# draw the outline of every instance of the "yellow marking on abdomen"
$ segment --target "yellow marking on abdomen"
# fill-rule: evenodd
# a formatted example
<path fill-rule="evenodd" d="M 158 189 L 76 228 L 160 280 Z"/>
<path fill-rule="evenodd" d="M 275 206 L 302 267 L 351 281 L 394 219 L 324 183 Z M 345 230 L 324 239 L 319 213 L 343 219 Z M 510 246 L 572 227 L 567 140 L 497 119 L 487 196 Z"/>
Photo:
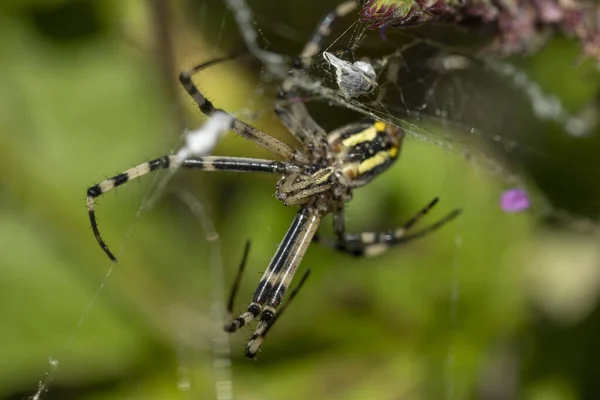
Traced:
<path fill-rule="evenodd" d="M 384 163 L 390 159 L 390 153 L 387 151 L 380 151 L 373 156 L 360 163 L 358 167 L 358 173 L 363 174 L 371 170 Z"/>
<path fill-rule="evenodd" d="M 381 121 L 378 121 L 374 123 L 374 125 L 375 129 L 380 132 L 384 132 L 386 130 L 387 124 Z"/>
<path fill-rule="evenodd" d="M 343 140 L 342 143 L 345 147 L 352 147 L 360 143 L 365 142 L 372 141 L 377 135 L 378 131 L 375 124 Z"/>

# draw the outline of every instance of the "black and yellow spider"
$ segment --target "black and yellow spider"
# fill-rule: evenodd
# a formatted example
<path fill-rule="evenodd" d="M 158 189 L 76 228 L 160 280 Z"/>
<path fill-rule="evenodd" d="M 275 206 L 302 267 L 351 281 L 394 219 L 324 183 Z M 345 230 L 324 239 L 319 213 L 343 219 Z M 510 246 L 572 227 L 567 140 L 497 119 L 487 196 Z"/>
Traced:
<path fill-rule="evenodd" d="M 355 10 L 358 5 L 355 0 L 342 3 L 322 20 L 291 69 L 289 77 L 284 79 L 277 96 L 274 109 L 282 123 L 301 145 L 299 149 L 295 149 L 231 115 L 229 129 L 280 157 L 284 161 L 230 157 L 202 157 L 185 159 L 180 162 L 175 155 L 168 155 L 139 165 L 89 188 L 87 192 L 87 207 L 92 228 L 97 241 L 111 260 L 117 261 L 100 235 L 95 218 L 95 198 L 131 180 L 160 169 L 179 167 L 209 171 L 263 172 L 282 176 L 276 186 L 276 197 L 287 206 L 298 205 L 300 208 L 260 281 L 247 311 L 234 319 L 230 317 L 224 328 L 227 332 L 234 332 L 258 317 L 259 322 L 246 348 L 246 356 L 254 358 L 266 334 L 276 319 L 277 310 L 311 242 L 317 241 L 343 252 L 358 256 L 371 256 L 382 253 L 390 247 L 424 235 L 440 227 L 458 215 L 459 210 L 453 211 L 432 225 L 411 234 L 406 233 L 437 203 L 436 198 L 401 227 L 392 231 L 351 234 L 345 231 L 344 206 L 351 199 L 353 190 L 365 185 L 392 165 L 399 155 L 405 132 L 399 127 L 379 121 L 363 121 L 347 125 L 328 133 L 315 122 L 302 102 L 289 100 L 299 96 L 295 82 L 301 77 L 320 50 L 322 40 L 329 34 L 332 21 Z M 219 112 L 192 82 L 191 76 L 212 63 L 199 65 L 180 74 L 180 82 L 204 114 L 210 117 Z M 319 238 L 316 233 L 322 218 L 332 212 L 335 238 Z M 231 315 L 233 295 L 239 281 L 238 275 L 228 310 Z"/>

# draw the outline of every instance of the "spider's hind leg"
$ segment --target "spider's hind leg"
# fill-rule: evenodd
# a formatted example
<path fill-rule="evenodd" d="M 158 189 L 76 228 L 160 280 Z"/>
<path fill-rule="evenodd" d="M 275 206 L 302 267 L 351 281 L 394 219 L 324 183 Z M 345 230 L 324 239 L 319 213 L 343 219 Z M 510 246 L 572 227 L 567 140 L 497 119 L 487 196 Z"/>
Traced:
<path fill-rule="evenodd" d="M 461 213 L 461 209 L 455 209 L 441 219 L 429 226 L 419 231 L 409 234 L 410 230 L 436 205 L 439 199 L 435 198 L 401 227 L 394 230 L 379 232 L 364 232 L 355 234 L 342 232 L 336 232 L 337 236 L 334 238 L 315 236 L 314 241 L 336 250 L 356 256 L 372 257 L 384 253 L 393 246 L 408 242 L 426 235 L 440 228 L 455 218 Z"/>

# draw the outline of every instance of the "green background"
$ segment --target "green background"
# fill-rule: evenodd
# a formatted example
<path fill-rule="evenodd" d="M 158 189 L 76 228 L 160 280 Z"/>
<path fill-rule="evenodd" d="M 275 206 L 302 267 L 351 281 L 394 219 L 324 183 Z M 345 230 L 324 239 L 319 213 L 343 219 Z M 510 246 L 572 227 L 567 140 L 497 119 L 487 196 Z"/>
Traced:
<path fill-rule="evenodd" d="M 21 399 L 35 394 L 40 382 L 47 382 L 45 399 L 214 399 L 211 342 L 221 321 L 210 320 L 211 297 L 230 287 L 246 240 L 252 239 L 252 251 L 235 310 L 241 312 L 295 212 L 282 206 L 273 195 L 276 178 L 266 175 L 216 174 L 179 171 L 151 210 L 137 211 L 158 180 L 148 176 L 99 198 L 98 213 L 101 232 L 121 261 L 113 266 L 94 241 L 85 207 L 85 189 L 105 178 L 177 148 L 181 123 L 195 127 L 204 121 L 176 81 L 176 71 L 241 47 L 238 30 L 224 8 L 216 2 L 168 2 L 173 58 L 161 49 L 152 1 L 2 1 L 0 12 L 0 398 Z M 356 195 L 349 207 L 349 227 L 352 231 L 388 229 L 400 224 L 437 195 L 442 200 L 426 221 L 431 222 L 458 206 L 465 211 L 461 217 L 433 235 L 369 260 L 354 259 L 314 245 L 302 264 L 312 269 L 312 275 L 253 363 L 243 357 L 243 347 L 251 332 L 249 328 L 231 337 L 233 386 L 236 399 L 316 398 L 339 399 L 563 399 L 596 398 L 600 393 L 598 360 L 600 329 L 600 252 L 595 219 L 600 196 L 597 131 L 584 139 L 568 136 L 555 124 L 539 121 L 525 108 L 519 132 L 506 132 L 528 148 L 521 159 L 535 205 L 529 213 L 505 214 L 498 206 L 500 194 L 509 187 L 502 178 L 428 142 L 407 139 L 399 163 Z M 579 110 L 597 96 L 600 79 L 592 61 L 577 62 L 578 45 L 558 37 L 536 56 L 514 60 L 547 91 L 557 94 L 568 109 Z M 218 65 L 195 78 L 214 103 L 292 144 L 271 112 L 272 93 L 261 94 L 254 90 L 275 85 L 261 83 L 255 68 L 236 62 Z M 266 42 L 281 40 L 288 55 L 296 54 L 320 17 L 337 3 L 296 1 L 251 3 Z M 199 198 L 219 231 L 225 278 L 223 282 L 209 273 L 216 266 L 197 219 L 170 190 L 178 186 Z M 269 157 L 269 153 L 231 134 L 218 145 L 215 154 Z M 587 217 L 553 224 L 561 208 Z M 497 95 L 482 85 L 478 90 L 491 98 Z M 334 115 L 322 125 L 333 129 Z M 557 205 L 548 218 L 548 204 Z"/>

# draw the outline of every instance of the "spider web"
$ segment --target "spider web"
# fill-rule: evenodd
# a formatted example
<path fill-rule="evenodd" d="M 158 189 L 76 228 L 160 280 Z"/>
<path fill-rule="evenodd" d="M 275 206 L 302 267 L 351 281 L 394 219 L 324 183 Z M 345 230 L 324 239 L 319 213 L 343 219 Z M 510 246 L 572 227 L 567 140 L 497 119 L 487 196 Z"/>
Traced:
<path fill-rule="evenodd" d="M 499 214 L 487 222 L 514 217 L 502 214 L 497 201 L 505 188 L 518 187 L 526 189 L 533 200 L 533 210 L 523 223 L 511 221 L 503 229 L 533 230 L 531 225 L 557 219 L 559 228 L 571 228 L 588 235 L 596 232 L 596 210 L 584 200 L 586 187 L 600 172 L 556 147 L 565 143 L 576 145 L 597 135 L 592 100 L 570 113 L 558 97 L 546 91 L 520 68 L 508 61 L 478 56 L 474 50 L 438 39 L 430 39 L 427 31 L 368 33 L 348 18 L 338 22 L 324 48 L 348 60 L 366 60 L 376 66 L 384 57 L 395 54 L 397 72 L 388 74 L 389 65 L 377 69 L 378 91 L 351 100 L 341 95 L 331 65 L 319 55 L 307 75 L 297 82 L 304 91 L 297 101 L 305 102 L 316 120 L 329 130 L 364 115 L 403 126 L 409 135 L 400 164 L 407 162 L 408 179 L 389 173 L 373 191 L 375 199 L 361 194 L 350 205 L 350 227 L 360 229 L 388 228 L 385 216 L 376 217 L 384 209 L 392 221 L 400 221 L 429 196 L 440 195 L 446 207 L 458 206 L 477 210 L 474 219 L 496 207 Z M 248 382 L 266 380 L 278 368 L 268 362 L 270 348 L 288 363 L 281 369 L 297 367 L 299 378 L 314 379 L 307 370 L 322 367 L 321 375 L 326 381 L 345 380 L 350 376 L 327 376 L 326 370 L 342 367 L 334 362 L 297 365 L 281 341 L 294 341 L 317 353 L 323 346 L 330 358 L 342 355 L 327 350 L 340 338 L 324 331 L 325 341 L 311 340 L 315 324 L 302 331 L 302 322 L 289 322 L 300 334 L 280 323 L 285 335 L 273 334 L 266 343 L 264 358 L 267 366 L 243 365 L 231 379 L 229 347 L 212 328 L 223 293 L 219 292 L 223 264 L 235 263 L 237 248 L 227 243 L 225 260 L 219 260 L 220 246 L 215 241 L 222 229 L 225 243 L 238 242 L 241 236 L 255 236 L 267 242 L 254 261 L 260 270 L 286 226 L 261 212 L 260 227 L 249 228 L 258 221 L 237 225 L 225 219 L 214 226 L 202 205 L 218 202 L 220 197 L 176 186 L 177 195 L 187 206 L 157 204 L 158 212 L 189 209 L 198 222 L 173 224 L 198 239 L 197 223 L 203 226 L 207 242 L 190 251 L 192 239 L 179 248 L 194 257 L 210 254 L 208 264 L 214 276 L 188 274 L 183 277 L 164 276 L 172 281 L 161 285 L 175 287 L 160 297 L 182 307 L 173 307 L 171 319 L 159 319 L 150 325 L 169 322 L 176 325 L 160 332 L 176 355 L 176 361 L 167 366 L 166 380 L 178 387 L 180 396 L 193 398 L 211 391 L 216 384 L 219 399 L 231 398 L 229 384 L 240 397 L 269 398 L 266 391 Z M 211 31 L 218 20 L 218 37 L 240 29 L 258 63 L 243 61 L 235 65 L 258 72 L 253 88 L 242 102 L 250 110 L 225 108 L 243 119 L 270 126 L 271 100 L 283 73 L 280 64 L 287 63 L 296 55 L 321 14 L 331 9 L 331 3 L 314 13 L 315 20 L 299 31 L 292 22 L 269 23 L 284 5 L 273 4 L 268 8 L 231 1 L 229 5 L 241 12 L 253 12 L 235 23 L 231 12 L 202 2 L 196 9 L 201 30 Z M 477 245 L 470 230 L 475 224 L 457 221 L 433 247 L 441 260 L 424 275 L 408 273 L 400 300 L 416 300 L 427 286 L 421 280 L 435 280 L 423 306 L 427 308 L 439 301 L 445 306 L 443 327 L 450 337 L 466 324 L 462 309 L 473 300 L 475 288 L 468 282 L 464 301 L 462 279 L 469 278 L 472 264 L 510 253 L 509 258 L 516 258 L 517 247 L 492 246 L 484 256 L 472 249 Z M 403 397 L 444 398 L 464 398 L 469 383 L 486 393 L 499 374 L 468 379 L 475 368 L 460 366 L 469 350 L 459 339 L 444 340 L 439 352 L 422 352 L 427 356 L 444 360 L 441 373 L 419 359 L 419 345 L 397 354 L 396 362 L 377 359 L 377 348 L 371 348 L 377 361 L 355 366 L 359 376 L 366 367 L 379 366 L 383 381 L 391 382 L 394 370 L 406 376 L 391 393 Z M 358 294 L 330 283 L 345 271 L 339 266 L 332 267 L 335 272 L 312 276 L 308 286 L 324 279 L 322 289 L 332 296 L 338 308 L 328 307 L 327 313 L 350 313 L 370 308 L 397 311 L 383 296 L 392 291 L 381 282 L 407 270 L 398 270 L 393 254 L 381 261 L 382 268 L 363 278 L 365 265 L 354 261 L 345 286 L 357 289 Z M 563 185 L 548 181 L 540 171 L 547 169 L 577 172 L 584 169 L 591 177 L 578 183 L 579 195 L 560 196 Z M 492 369 L 504 359 L 509 368 L 515 368 L 512 336 L 505 338 L 494 337 L 497 347 L 482 346 L 478 349 L 486 354 L 486 366 Z M 415 305 L 400 309 L 396 324 L 424 324 L 427 313 Z M 52 397 L 51 383 L 60 364 L 52 356 L 50 366 L 34 398 Z M 300 300 L 315 294 L 305 287 L 285 320 L 319 306 L 314 302 Z M 128 243 L 148 227 L 139 215 L 134 222 L 143 226 L 127 234 L 123 252 L 135 252 L 138 245 Z M 417 247 L 406 255 L 407 268 L 417 268 L 425 247 Z M 440 182 L 432 182 L 429 173 L 417 178 L 419 161 L 439 164 L 431 168 Z M 69 348 L 98 299 L 94 297 L 64 348 Z M 278 374 L 270 388 L 294 384 L 294 373 Z M 239 177 L 221 181 L 208 176 L 206 187 L 240 185 Z M 246 335 L 234 339 L 233 364 L 242 363 L 240 346 Z M 256 279 L 248 273 L 246 294 L 239 295 L 240 308 L 245 305 Z M 415 194 L 386 195 L 387 187 L 406 186 Z M 223 141 L 241 153 L 247 147 L 237 137 Z M 260 208 L 253 195 L 235 205 Z M 182 283 L 186 278 L 213 282 L 209 287 Z M 191 293 L 201 290 L 211 294 L 211 300 L 199 300 Z M 217 378 L 211 383 L 210 362 L 217 366 Z M 269 187 L 260 178 L 247 186 Z M 220 105 L 225 101 L 216 91 L 211 99 Z M 382 383 L 375 377 L 368 376 L 365 385 Z M 449 267 L 439 276 L 433 274 L 441 264 Z M 104 278 L 110 284 L 113 279 L 111 269 Z M 186 173 L 183 183 L 189 188 L 191 179 Z M 152 312 L 146 304 L 140 312 L 145 315 Z M 348 389 L 373 394 L 372 389 Z M 362 280 L 370 280 L 371 286 L 362 286 Z M 320 322 L 327 312 L 314 317 Z M 225 204 L 216 213 L 230 209 Z M 104 279 L 97 292 L 105 290 Z M 416 185 L 422 177 L 424 189 Z M 124 388 L 123 398 L 131 394 Z M 431 383 L 433 391 L 423 388 Z M 477 183 L 482 189 L 469 188 Z M 315 256 L 306 263 L 319 261 Z M 524 241 L 532 237 L 522 233 Z M 431 340 L 424 345 L 435 347 Z"/>

